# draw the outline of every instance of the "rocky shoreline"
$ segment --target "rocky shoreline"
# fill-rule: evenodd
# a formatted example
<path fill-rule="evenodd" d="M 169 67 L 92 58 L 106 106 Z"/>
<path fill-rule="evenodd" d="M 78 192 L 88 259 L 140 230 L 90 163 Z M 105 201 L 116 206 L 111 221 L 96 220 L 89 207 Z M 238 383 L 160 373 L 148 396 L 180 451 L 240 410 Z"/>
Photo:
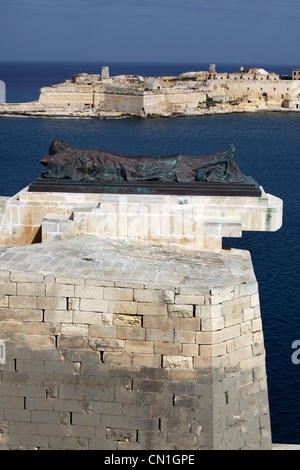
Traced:
<path fill-rule="evenodd" d="M 212 107 L 208 109 L 190 110 L 183 112 L 155 113 L 146 115 L 135 113 L 112 111 L 108 112 L 90 109 L 88 110 L 47 109 L 43 109 L 37 104 L 34 106 L 29 107 L 20 103 L 21 104 L 0 104 L 0 117 L 27 117 L 67 119 L 113 119 L 136 118 L 165 118 L 188 117 L 223 114 L 249 113 L 272 112 L 299 112 L 300 110 L 277 107 L 257 106 L 246 106 L 240 105 L 236 106 Z"/>

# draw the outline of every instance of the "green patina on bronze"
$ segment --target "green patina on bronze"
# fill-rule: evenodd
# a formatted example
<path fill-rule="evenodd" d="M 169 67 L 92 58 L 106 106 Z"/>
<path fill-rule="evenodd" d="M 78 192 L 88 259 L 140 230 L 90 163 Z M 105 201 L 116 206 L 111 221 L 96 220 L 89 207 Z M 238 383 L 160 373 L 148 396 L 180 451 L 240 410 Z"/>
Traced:
<path fill-rule="evenodd" d="M 235 146 L 231 145 L 222 152 L 205 156 L 187 156 L 179 154 L 167 156 L 123 156 L 111 152 L 95 149 L 75 149 L 60 140 L 54 140 L 50 146 L 48 154 L 40 160 L 45 169 L 39 179 L 30 186 L 30 190 L 39 191 L 43 185 L 49 190 L 58 191 L 57 187 L 70 192 L 100 192 L 154 194 L 228 194 L 239 195 L 240 190 L 245 195 L 260 195 L 260 190 L 256 182 L 242 173 L 235 162 Z"/>

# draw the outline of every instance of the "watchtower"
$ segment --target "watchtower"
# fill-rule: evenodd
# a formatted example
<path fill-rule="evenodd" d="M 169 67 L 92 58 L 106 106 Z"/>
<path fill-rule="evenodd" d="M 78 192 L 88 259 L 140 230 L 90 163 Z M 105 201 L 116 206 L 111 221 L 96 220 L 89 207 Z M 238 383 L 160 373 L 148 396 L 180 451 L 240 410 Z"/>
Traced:
<path fill-rule="evenodd" d="M 6 87 L 5 82 L 0 80 L 0 103 L 6 103 Z"/>
<path fill-rule="evenodd" d="M 101 76 L 102 80 L 105 79 L 109 79 L 110 77 L 109 72 L 109 68 L 108 66 L 104 66 L 102 67 Z"/>

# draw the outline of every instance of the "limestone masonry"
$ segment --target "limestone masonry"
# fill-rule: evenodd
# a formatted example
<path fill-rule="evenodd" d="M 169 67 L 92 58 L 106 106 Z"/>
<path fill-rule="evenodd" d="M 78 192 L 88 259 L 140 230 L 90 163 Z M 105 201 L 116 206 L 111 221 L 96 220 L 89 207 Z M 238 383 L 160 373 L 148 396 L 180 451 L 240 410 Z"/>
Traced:
<path fill-rule="evenodd" d="M 0 197 L 0 449 L 173 450 L 207 450 L 272 449 L 264 343 L 258 287 L 249 252 L 222 248 L 222 237 L 241 236 L 244 230 L 273 232 L 282 225 L 282 201 L 262 190 L 260 197 L 188 196 L 165 196 L 31 192 L 26 187 L 12 198 Z"/>
<path fill-rule="evenodd" d="M 145 243 L 105 239 L 95 236 L 80 236 L 68 240 L 0 249 L 1 337 L 6 343 L 6 365 L 0 365 L 0 449 L 90 449 L 130 450 L 271 449 L 271 438 L 264 347 L 258 289 L 249 254 L 243 251 L 201 252 L 186 252 L 170 247 L 163 248 Z"/>
<path fill-rule="evenodd" d="M 300 109 L 300 90 L 299 69 L 294 69 L 290 80 L 260 68 L 246 69 L 242 67 L 235 73 L 217 73 L 215 65 L 211 64 L 209 71 L 186 72 L 179 76 L 149 77 L 130 75 L 122 75 L 110 77 L 108 67 L 102 67 L 102 74 L 93 74 L 81 73 L 62 83 L 41 88 L 39 100 L 28 103 L 0 104 L 0 115 L 24 115 L 37 116 L 97 118 L 137 116 L 141 117 L 186 115 L 191 116 L 215 113 L 246 112 L 254 112 L 264 110 L 282 111 L 292 110 L 296 111 Z"/>

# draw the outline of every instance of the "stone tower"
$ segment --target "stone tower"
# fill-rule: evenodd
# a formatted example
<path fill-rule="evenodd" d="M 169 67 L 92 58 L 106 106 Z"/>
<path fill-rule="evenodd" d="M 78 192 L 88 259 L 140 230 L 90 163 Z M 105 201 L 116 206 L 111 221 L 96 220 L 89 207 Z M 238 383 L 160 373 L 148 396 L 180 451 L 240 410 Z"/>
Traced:
<path fill-rule="evenodd" d="M 216 72 L 216 65 L 214 64 L 210 64 L 209 69 L 209 73 L 211 74 L 215 74 Z"/>
<path fill-rule="evenodd" d="M 5 82 L 0 80 L 0 103 L 6 103 L 6 87 Z"/>
<path fill-rule="evenodd" d="M 109 67 L 107 66 L 102 66 L 101 76 L 102 80 L 107 79 L 111 78 L 110 77 L 109 72 Z"/>

